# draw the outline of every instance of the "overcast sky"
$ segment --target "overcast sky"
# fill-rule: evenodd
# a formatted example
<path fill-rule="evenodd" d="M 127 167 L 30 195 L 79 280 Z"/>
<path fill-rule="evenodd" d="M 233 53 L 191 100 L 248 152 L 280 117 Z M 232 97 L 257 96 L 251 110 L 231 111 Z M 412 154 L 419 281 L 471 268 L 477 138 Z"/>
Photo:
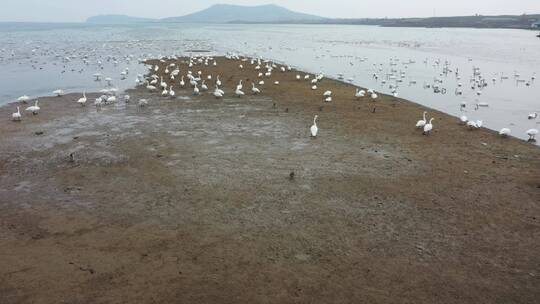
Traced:
<path fill-rule="evenodd" d="M 540 0 L 272 0 L 268 1 L 254 0 L 123 0 L 16 0 L 12 1 L 4 0 L 0 7 L 0 21 L 65 21 L 74 22 L 83 21 L 88 17 L 100 14 L 125 14 L 135 16 L 158 18 L 183 15 L 203 9 L 213 4 L 222 3 L 249 5 L 267 4 L 272 3 L 284 6 L 293 10 L 329 17 L 359 18 L 370 17 L 410 17 L 472 15 L 478 13 L 486 15 L 491 14 L 507 14 L 540 13 Z"/>

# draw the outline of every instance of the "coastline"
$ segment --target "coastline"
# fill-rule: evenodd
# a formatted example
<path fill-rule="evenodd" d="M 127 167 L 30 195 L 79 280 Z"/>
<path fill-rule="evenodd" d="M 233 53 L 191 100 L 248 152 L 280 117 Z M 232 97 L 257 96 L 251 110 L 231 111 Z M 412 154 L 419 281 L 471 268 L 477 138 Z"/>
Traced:
<path fill-rule="evenodd" d="M 325 78 L 314 91 L 306 80 L 294 80 L 299 71 L 281 72 L 277 68 L 256 97 L 250 95 L 251 80 L 258 79 L 249 61 L 239 70 L 240 62 L 219 58 L 217 67 L 194 66 L 192 70 L 220 76 L 227 97 L 217 101 L 209 92 L 195 98 L 189 89 L 174 88 L 179 99 L 162 98 L 148 92 L 143 86 L 125 92 L 133 99 L 127 106 L 121 101 L 97 111 L 92 103 L 97 94 L 88 94 L 89 104 L 83 108 L 76 104 L 77 94 L 39 99 L 43 110 L 37 116 L 23 115 L 23 122 L 0 121 L 0 195 L 5 199 L 0 206 L 2 228 L 0 272 L 6 303 L 18 303 L 24 294 L 48 304 L 62 299 L 111 301 L 120 296 L 128 301 L 167 303 L 178 299 L 203 302 L 227 302 L 226 298 L 245 302 L 343 302 L 357 298 L 375 302 L 402 301 L 427 302 L 459 300 L 463 303 L 506 301 L 531 302 L 537 298 L 536 239 L 539 229 L 539 210 L 540 149 L 516 138 L 499 138 L 494 131 L 483 129 L 469 131 L 451 116 L 402 99 L 381 94 L 375 103 L 368 97 L 355 101 L 353 85 Z M 433 133 L 426 137 L 413 127 L 425 109 L 435 120 Z M 309 139 L 309 127 L 317 114 L 320 133 L 316 139 Z M 234 86 L 243 78 L 246 97 L 233 97 Z M 14 109 L 12 104 L 0 107 L 0 117 L 9 117 Z M 333 102 L 325 103 L 322 96 L 324 90 L 332 90 Z M 137 107 L 138 98 L 148 98 L 148 108 Z M 180 61 L 182 73 L 187 72 L 185 58 Z M 75 154 L 75 162 L 69 161 L 69 153 Z"/>

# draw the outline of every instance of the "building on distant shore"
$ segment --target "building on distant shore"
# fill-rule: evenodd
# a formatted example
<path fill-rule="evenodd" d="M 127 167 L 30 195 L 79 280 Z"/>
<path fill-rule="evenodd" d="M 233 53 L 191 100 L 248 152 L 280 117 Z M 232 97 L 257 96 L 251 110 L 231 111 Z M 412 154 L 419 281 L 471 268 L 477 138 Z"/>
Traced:
<path fill-rule="evenodd" d="M 540 28 L 540 21 L 535 21 L 537 22 L 532 23 L 531 28 L 538 28 L 536 29 Z"/>

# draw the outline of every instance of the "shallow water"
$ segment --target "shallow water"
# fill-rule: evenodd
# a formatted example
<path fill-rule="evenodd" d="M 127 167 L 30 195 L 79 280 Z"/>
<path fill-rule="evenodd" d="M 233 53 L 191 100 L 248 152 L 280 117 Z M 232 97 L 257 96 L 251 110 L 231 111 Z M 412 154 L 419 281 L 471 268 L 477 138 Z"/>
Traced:
<path fill-rule="evenodd" d="M 111 86 L 122 90 L 133 86 L 136 75 L 145 72 L 145 67 L 137 62 L 141 59 L 160 56 L 190 54 L 190 50 L 208 50 L 214 53 L 237 52 L 242 54 L 260 56 L 287 63 L 301 69 L 313 72 L 323 72 L 332 78 L 342 72 L 344 80 L 385 93 L 396 91 L 399 96 L 456 116 L 465 115 L 470 119 L 483 120 L 485 126 L 497 130 L 503 127 L 510 127 L 514 136 L 526 139 L 525 130 L 538 127 L 540 119 L 528 120 L 527 114 L 540 110 L 540 79 L 532 79 L 540 76 L 540 39 L 536 38 L 534 32 L 521 30 L 473 29 L 386 28 L 367 26 L 305 25 L 207 25 L 161 24 L 108 26 L 79 24 L 20 24 L 0 23 L 0 104 L 9 102 L 24 94 L 32 96 L 50 95 L 53 90 L 61 88 L 67 91 L 96 91 L 108 86 L 106 81 L 94 81 L 93 73 L 102 73 L 102 79 L 112 78 Z M 472 87 L 473 68 L 488 84 L 485 88 Z M 433 92 L 434 80 L 447 94 Z M 454 94 L 461 82 L 462 95 Z M 129 71 L 124 80 L 121 74 L 127 67 Z M 488 105 L 476 107 L 478 103 Z"/>

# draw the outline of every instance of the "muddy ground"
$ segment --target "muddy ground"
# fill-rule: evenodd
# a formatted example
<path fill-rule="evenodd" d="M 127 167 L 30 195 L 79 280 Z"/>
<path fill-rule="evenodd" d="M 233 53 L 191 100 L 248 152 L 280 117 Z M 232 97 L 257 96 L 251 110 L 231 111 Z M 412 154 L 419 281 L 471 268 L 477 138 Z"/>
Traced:
<path fill-rule="evenodd" d="M 501 138 L 488 129 L 469 131 L 454 118 L 429 109 L 429 117 L 435 117 L 433 134 L 426 136 L 413 127 L 425 109 L 417 104 L 382 95 L 375 103 L 368 98 L 354 100 L 354 87 L 325 78 L 314 92 L 307 81 L 295 81 L 296 72 L 274 72 L 266 81 L 259 96 L 250 96 L 250 80 L 258 77 L 251 64 L 219 58 L 217 67 L 195 66 L 191 70 L 221 76 L 227 98 L 218 101 L 208 93 L 195 97 L 190 89 L 175 87 L 178 99 L 161 98 L 141 87 L 130 92 L 132 103 L 121 102 L 98 109 L 76 105 L 79 94 L 39 99 L 42 110 L 38 116 L 23 114 L 22 123 L 9 121 L 15 105 L 0 107 L 0 304 L 21 303 L 538 303 L 540 296 L 540 148 L 514 138 Z M 316 140 L 309 137 L 309 128 L 316 113 L 320 130 Z M 232 97 L 238 79 L 245 79 L 243 98 Z M 321 93 L 333 90 L 333 101 L 325 104 Z M 139 97 L 151 100 L 146 108 L 137 107 Z M 189 68 L 182 62 L 182 74 Z M 89 94 L 90 102 L 98 95 Z"/>

